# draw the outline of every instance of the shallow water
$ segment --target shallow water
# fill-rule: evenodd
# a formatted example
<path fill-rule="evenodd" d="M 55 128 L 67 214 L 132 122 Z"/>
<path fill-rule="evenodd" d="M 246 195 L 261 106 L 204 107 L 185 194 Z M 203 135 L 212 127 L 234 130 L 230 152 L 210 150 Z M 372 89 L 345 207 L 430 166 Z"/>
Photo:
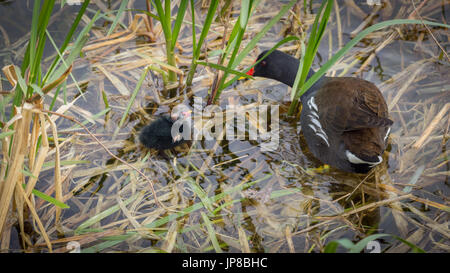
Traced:
<path fill-rule="evenodd" d="M 107 231 L 107 241 L 101 238 L 82 244 L 82 252 L 98 251 L 155 252 L 168 250 L 167 234 L 178 234 L 172 252 L 198 252 L 213 251 L 201 212 L 208 216 L 224 252 L 239 252 L 246 248 L 239 241 L 247 241 L 251 252 L 320 252 L 329 241 L 346 238 L 356 242 L 370 234 L 383 233 L 395 235 L 407 240 L 428 252 L 448 252 L 448 214 L 435 203 L 448 206 L 449 187 L 448 136 L 449 119 L 447 113 L 437 124 L 428 140 L 418 150 L 411 147 L 449 100 L 448 63 L 439 60 L 440 51 L 424 27 L 402 26 L 392 42 L 377 51 L 373 59 L 365 66 L 365 60 L 391 33 L 385 29 L 362 42 L 343 58 L 339 68 L 328 73 L 338 75 L 347 67 L 346 76 L 354 75 L 373 82 L 380 88 L 389 106 L 393 102 L 390 114 L 394 122 L 383 164 L 368 175 L 349 174 L 332 168 L 321 172 L 312 170 L 322 164 L 311 156 L 301 134 L 301 125 L 296 119 L 286 116 L 290 89 L 275 81 L 259 78 L 234 85 L 223 93 L 219 105 L 224 107 L 229 103 L 228 98 L 240 98 L 241 104 L 280 104 L 280 143 L 276 151 L 261 151 L 261 141 L 243 140 L 217 142 L 213 140 L 195 141 L 191 151 L 184 145 L 169 161 L 142 148 L 137 142 L 137 132 L 155 115 L 169 112 L 171 107 L 183 101 L 186 90 L 177 90 L 179 97 L 173 101 L 163 89 L 162 79 L 155 73 L 149 74 L 131 109 L 129 118 L 116 137 L 112 137 L 129 101 L 105 75 L 99 65 L 110 71 L 132 92 L 144 65 L 126 68 L 144 56 L 163 57 L 164 49 L 161 44 L 148 44 L 142 36 L 122 44 L 104 56 L 97 52 L 87 52 L 84 58 L 77 61 L 73 72 L 76 80 L 87 83 L 82 97 L 69 81 L 67 101 L 78 98 L 74 108 L 65 113 L 82 120 L 105 109 L 100 90 L 105 90 L 111 110 L 88 126 L 110 150 L 145 173 L 154 183 L 157 194 L 168 210 L 156 206 L 147 181 L 108 154 L 82 130 L 67 130 L 74 124 L 62 119 L 57 120 L 58 131 L 71 139 L 61 147 L 63 160 L 85 160 L 89 163 L 63 167 L 66 202 L 71 208 L 63 212 L 62 224 L 65 232 L 62 236 L 68 238 L 74 235 Z M 338 51 L 338 36 L 336 18 L 334 14 L 328 26 L 332 39 L 326 32 L 313 67 L 315 71 L 328 60 L 330 52 Z M 259 50 L 253 51 L 244 65 L 250 64 L 262 50 L 272 46 L 289 32 L 290 17 L 278 24 L 259 44 Z M 350 40 L 350 34 L 363 21 L 351 7 L 340 4 L 343 45 Z M 392 1 L 392 10 L 386 6 L 375 13 L 373 23 L 396 18 L 405 18 L 409 13 L 402 10 L 410 6 Z M 421 10 L 424 18 L 441 22 L 448 21 L 450 6 L 432 2 Z M 206 76 L 193 84 L 194 96 L 206 98 L 206 89 L 212 82 L 212 73 L 199 66 L 197 76 Z M 8 33 L 12 45 L 28 32 L 14 24 L 12 18 L 0 16 L 0 24 Z M 58 238 L 53 224 L 54 207 L 38 201 L 39 212 L 53 240 Z M 391 237 L 378 238 L 382 252 L 407 252 L 411 249 Z M 1 45 L 0 64 L 20 64 L 19 45 L 15 48 Z M 12 8 L 20 10 L 20 16 L 31 19 L 31 12 L 24 1 L 13 1 L 8 4 L 0 4 L 0 14 L 9 13 Z M 64 32 L 76 7 L 71 7 L 56 17 L 51 33 Z M 235 190 L 220 201 L 208 204 L 202 195 L 212 197 L 251 181 L 258 182 L 245 190 Z M 40 173 L 38 188 L 44 191 L 53 183 L 52 169 Z M 448 30 L 430 28 L 444 49 L 448 47 Z M 184 56 L 191 54 L 188 29 L 184 29 L 180 38 Z M 256 11 L 259 15 L 278 9 L 282 4 L 267 1 Z M 85 221 L 116 206 L 117 210 L 91 225 L 83 225 Z M 201 205 L 198 209 L 165 223 L 165 218 L 197 204 Z M 364 14 L 369 14 L 374 10 L 362 1 L 354 1 Z M 250 24 L 256 29 L 270 18 L 262 16 Z M 15 233 L 9 250 L 21 249 Z M 408 192 L 417 198 L 396 199 L 400 194 Z M 419 176 L 412 188 L 405 187 L 415 176 Z M 36 243 L 42 245 L 43 239 L 35 236 Z M 103 33 L 110 29 L 99 24 Z M 187 101 L 192 107 L 193 97 L 189 96 Z M 370 54 L 359 54 L 368 48 Z M 8 83 L 2 78 L 3 89 Z M 50 48 L 46 56 L 54 54 Z M 398 92 L 404 92 L 397 101 Z M 119 8 L 111 1 L 113 8 Z"/>

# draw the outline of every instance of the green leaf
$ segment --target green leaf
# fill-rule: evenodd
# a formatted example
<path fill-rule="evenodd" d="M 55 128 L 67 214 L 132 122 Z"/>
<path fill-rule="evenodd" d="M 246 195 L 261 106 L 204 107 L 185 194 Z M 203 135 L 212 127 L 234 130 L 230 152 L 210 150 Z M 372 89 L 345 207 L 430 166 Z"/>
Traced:
<path fill-rule="evenodd" d="M 192 37 L 193 45 L 192 43 L 193 48 L 193 52 L 197 51 L 196 50 L 196 41 L 195 18 L 195 5 L 194 0 L 190 0 L 191 15 L 192 21 Z"/>
<path fill-rule="evenodd" d="M 212 227 L 212 223 L 204 212 L 201 212 L 201 215 L 204 223 L 207 229 L 208 233 L 208 235 L 214 248 L 217 253 L 223 253 L 222 249 L 221 249 L 216 236 L 214 228 Z"/>
<path fill-rule="evenodd" d="M 32 189 L 32 194 L 56 206 L 64 209 L 69 208 L 71 207 L 62 202 L 56 199 L 41 192 L 35 189 Z M 25 190 L 26 186 L 25 183 L 24 185 L 23 183 L 22 185 Z"/>
<path fill-rule="evenodd" d="M 379 238 L 388 236 L 392 236 L 388 234 L 373 234 L 361 240 L 352 247 L 349 252 L 352 253 L 360 253 L 367 245 L 370 241 L 374 241 Z"/>
<path fill-rule="evenodd" d="M 247 24 L 249 15 L 250 7 L 250 1 L 248 0 L 243 0 L 241 1 L 240 18 L 240 27 L 243 29 L 245 29 Z"/>
<path fill-rule="evenodd" d="M 120 210 L 120 208 L 119 204 L 117 204 L 95 215 L 84 222 L 78 226 L 78 227 L 75 231 L 76 233 L 98 222 L 112 214 Z M 122 203 L 126 206 L 127 205 L 136 199 L 141 193 L 136 193 L 136 194 L 132 196 Z"/>
<path fill-rule="evenodd" d="M 31 86 L 33 90 L 33 92 L 34 92 L 38 93 L 42 98 L 46 95 L 42 92 L 42 89 L 37 85 L 33 83 L 32 82 Z"/>
<path fill-rule="evenodd" d="M 213 204 L 209 198 L 208 197 L 207 193 L 197 183 L 190 177 L 187 178 L 187 180 L 191 183 L 188 183 L 188 184 L 192 190 L 200 199 L 206 209 L 210 212 L 212 212 L 214 209 Z"/>
<path fill-rule="evenodd" d="M 114 30 L 116 26 L 119 21 L 120 17 L 121 17 L 123 12 L 128 4 L 129 0 L 122 0 L 118 11 L 110 28 L 107 34 L 108 37 Z"/>
<path fill-rule="evenodd" d="M 218 50 L 213 50 L 208 52 L 208 57 L 211 57 L 209 58 L 221 55 L 224 51 L 221 49 L 216 49 Z"/>
<path fill-rule="evenodd" d="M 113 136 L 116 136 L 123 125 L 133 104 L 136 97 L 148 72 L 149 68 L 148 66 L 147 68 L 142 71 L 141 76 L 132 94 L 131 98 L 130 98 L 126 109 L 124 113 L 123 114 L 118 126 L 117 126 Z"/>
<path fill-rule="evenodd" d="M 332 241 L 330 242 L 325 246 L 324 253 L 336 253 L 337 248 L 339 245 L 340 244 L 336 241 Z"/>
<path fill-rule="evenodd" d="M 102 91 L 102 98 L 105 105 L 105 108 L 110 108 L 109 105 L 109 104 L 106 92 L 103 90 Z"/>
<path fill-rule="evenodd" d="M 60 166 L 64 166 L 80 164 L 87 164 L 91 163 L 90 161 L 86 160 L 63 160 L 61 161 L 60 162 Z M 55 165 L 55 161 L 47 161 L 49 162 L 44 162 L 42 166 L 44 168 L 46 168 L 53 167 L 53 169 Z"/>
<path fill-rule="evenodd" d="M 202 46 L 203 43 L 208 33 L 212 23 L 219 1 L 217 0 L 211 0 L 211 3 L 208 10 L 203 27 L 202 31 L 200 35 L 198 43 L 194 46 L 195 49 L 193 53 L 192 60 L 189 72 L 186 81 L 186 85 L 189 86 L 192 84 L 192 81 L 197 67 L 196 62 L 198 60 Z M 192 28 L 194 32 L 195 30 L 194 24 Z M 190 7 L 193 8 L 193 5 Z"/>
<path fill-rule="evenodd" d="M 14 66 L 15 72 L 17 77 L 17 81 L 24 95 L 25 95 L 25 91 L 27 90 L 27 85 L 23 77 L 22 76 L 20 71 L 18 67 Z"/>
<path fill-rule="evenodd" d="M 298 86 L 303 86 L 309 72 L 323 36 L 327 24 L 330 16 L 331 10 L 333 4 L 333 0 L 326 0 L 328 1 L 323 1 L 317 13 L 311 30 L 307 47 L 303 57 L 300 61 L 298 70 L 291 93 L 291 100 L 299 91 Z M 288 114 L 292 115 L 296 107 L 296 102 L 291 104 Z M 325 10 L 322 15 L 323 8 L 325 8 Z"/>
<path fill-rule="evenodd" d="M 30 171 L 26 169 L 23 169 L 21 170 L 24 175 L 25 173 L 25 176 L 29 176 L 30 177 L 35 178 L 37 177 L 33 175 Z"/>
<path fill-rule="evenodd" d="M 197 61 L 196 63 L 201 65 L 208 66 L 212 67 L 212 68 L 224 71 L 228 73 L 231 73 L 236 75 L 240 77 L 250 78 L 254 78 L 240 71 L 234 70 L 224 66 L 212 63 L 200 61 Z"/>
<path fill-rule="evenodd" d="M 172 48 L 174 48 L 180 31 L 183 20 L 184 19 L 186 10 L 188 5 L 188 1 L 186 0 L 184 0 L 180 2 L 179 7 L 177 12 L 177 16 L 175 21 L 172 33 Z"/>
<path fill-rule="evenodd" d="M 295 0 L 291 0 L 290 2 L 282 7 L 278 14 L 273 17 L 255 36 L 246 46 L 242 51 L 237 57 L 231 67 L 234 68 L 245 58 L 256 45 L 264 36 L 281 18 L 297 1 Z"/>

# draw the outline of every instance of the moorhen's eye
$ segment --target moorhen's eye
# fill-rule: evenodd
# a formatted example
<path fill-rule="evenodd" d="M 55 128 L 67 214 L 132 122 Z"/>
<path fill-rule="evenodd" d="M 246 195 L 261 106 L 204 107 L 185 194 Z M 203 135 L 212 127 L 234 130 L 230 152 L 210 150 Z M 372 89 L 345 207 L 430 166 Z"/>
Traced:
<path fill-rule="evenodd" d="M 266 64 L 266 61 L 262 61 L 261 64 L 263 66 L 267 65 Z"/>

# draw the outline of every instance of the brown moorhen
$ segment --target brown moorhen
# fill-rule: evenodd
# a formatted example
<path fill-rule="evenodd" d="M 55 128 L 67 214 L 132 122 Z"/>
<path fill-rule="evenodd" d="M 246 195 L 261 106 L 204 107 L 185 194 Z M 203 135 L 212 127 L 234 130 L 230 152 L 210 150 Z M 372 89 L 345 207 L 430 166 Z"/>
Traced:
<path fill-rule="evenodd" d="M 161 153 L 162 151 L 167 149 L 171 149 L 185 142 L 185 140 L 180 133 L 172 137 L 172 127 L 177 120 L 183 122 L 179 129 L 183 132 L 183 125 L 186 124 L 184 121 L 190 118 L 191 111 L 184 109 L 180 109 L 172 111 L 171 115 L 163 115 L 159 117 L 155 120 L 143 128 L 140 133 L 139 138 L 140 142 L 147 148 L 153 148 L 157 150 Z"/>
<path fill-rule="evenodd" d="M 393 121 L 389 119 L 387 105 L 381 93 L 375 85 L 365 80 L 351 77 L 328 77 L 324 76 L 311 87 L 306 93 L 300 97 L 303 105 L 300 119 L 302 126 L 302 130 L 309 148 L 313 155 L 323 162 L 332 166 L 348 172 L 366 173 L 373 167 L 382 162 L 382 154 L 386 147 L 387 140 Z M 299 60 L 281 51 L 275 50 L 248 72 L 248 75 L 265 77 L 279 81 L 292 87 L 294 83 L 299 64 Z M 258 56 L 258 60 L 264 56 L 267 50 Z M 312 70 L 308 73 L 308 78 L 314 74 Z"/>

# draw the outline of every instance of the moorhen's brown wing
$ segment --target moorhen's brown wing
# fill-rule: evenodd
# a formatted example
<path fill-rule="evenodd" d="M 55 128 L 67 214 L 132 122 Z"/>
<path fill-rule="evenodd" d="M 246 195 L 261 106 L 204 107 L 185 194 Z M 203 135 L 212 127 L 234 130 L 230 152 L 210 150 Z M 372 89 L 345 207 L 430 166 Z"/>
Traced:
<path fill-rule="evenodd" d="M 387 106 L 381 93 L 376 86 L 369 82 L 358 78 L 343 77 L 341 78 L 333 78 L 327 79 L 317 92 L 315 98 L 315 102 L 318 106 L 320 119 L 323 127 L 335 132 L 340 133 L 347 131 L 352 131 L 361 129 L 385 127 L 392 125 L 393 121 L 389 119 Z"/>
<path fill-rule="evenodd" d="M 315 101 L 320 110 L 319 114 L 321 122 L 328 132 L 336 137 L 340 137 L 349 151 L 361 159 L 369 161 L 376 160 L 382 153 L 385 148 L 385 143 L 388 127 L 394 122 L 388 118 L 388 109 L 384 99 L 381 93 L 376 86 L 369 82 L 361 79 L 344 77 L 345 78 L 334 78 L 327 80 L 317 93 Z"/>

